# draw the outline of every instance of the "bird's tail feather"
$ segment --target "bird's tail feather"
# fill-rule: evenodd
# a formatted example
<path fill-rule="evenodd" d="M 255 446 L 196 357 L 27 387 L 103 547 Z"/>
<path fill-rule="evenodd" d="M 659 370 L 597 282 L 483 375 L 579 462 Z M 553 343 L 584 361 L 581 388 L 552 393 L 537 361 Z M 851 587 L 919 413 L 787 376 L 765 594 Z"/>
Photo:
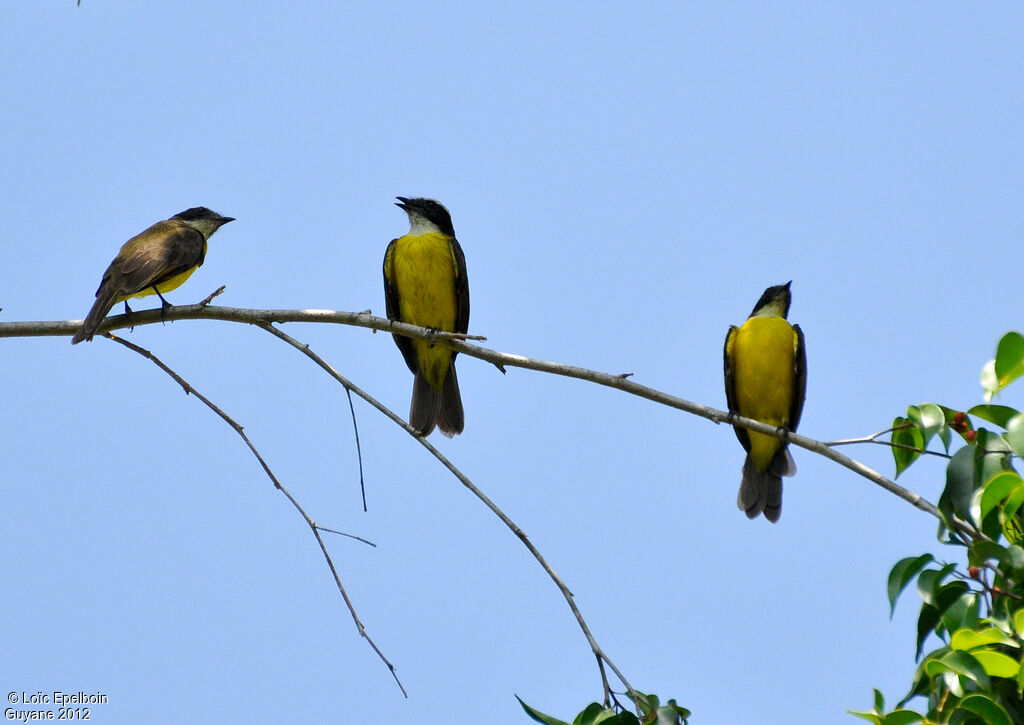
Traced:
<path fill-rule="evenodd" d="M 437 420 L 438 426 L 443 435 L 450 438 L 463 432 L 464 426 L 464 413 L 459 386 L 455 369 L 454 360 L 446 376 L 441 395 L 440 413 Z"/>
<path fill-rule="evenodd" d="M 92 340 L 93 336 L 115 303 L 118 296 L 118 292 L 108 285 L 104 285 L 98 290 L 96 299 L 81 327 L 72 338 L 71 343 L 76 344 L 84 340 Z"/>
<path fill-rule="evenodd" d="M 787 447 L 784 447 L 779 450 L 774 457 L 768 471 L 777 476 L 786 477 L 791 477 L 795 475 L 797 471 L 795 462 Z"/>
<path fill-rule="evenodd" d="M 435 428 L 442 406 L 442 393 L 432 388 L 421 372 L 417 372 L 415 376 L 409 416 L 409 424 L 421 436 L 428 436 Z"/>
<path fill-rule="evenodd" d="M 742 479 L 737 501 L 738 506 L 748 517 L 752 519 L 763 513 L 766 519 L 773 523 L 777 521 L 781 514 L 782 492 L 782 483 L 780 475 L 773 472 L 775 461 L 769 471 L 763 472 L 759 471 L 748 455 L 743 466 Z"/>

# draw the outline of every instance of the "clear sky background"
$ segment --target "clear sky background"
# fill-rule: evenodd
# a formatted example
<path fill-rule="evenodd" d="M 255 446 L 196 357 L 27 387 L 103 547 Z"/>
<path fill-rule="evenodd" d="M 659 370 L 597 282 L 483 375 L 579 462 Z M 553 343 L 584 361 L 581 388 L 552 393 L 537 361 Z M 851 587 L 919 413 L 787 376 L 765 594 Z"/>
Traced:
<path fill-rule="evenodd" d="M 471 329 L 500 350 L 599 369 L 722 409 L 721 347 L 728 325 L 741 323 L 765 287 L 793 279 L 792 319 L 806 332 L 809 375 L 801 432 L 824 441 L 873 433 L 920 401 L 966 408 L 980 401 L 979 372 L 1003 332 L 1024 326 L 1020 283 L 1024 260 L 1024 12 L 1018 4 L 887 3 L 377 3 L 70 3 L 0 5 L 1 320 L 80 320 L 118 246 L 151 223 L 198 204 L 238 218 L 213 238 L 206 263 L 169 301 L 193 304 L 224 283 L 221 305 L 384 311 L 380 265 L 387 242 L 408 229 L 394 196 L 433 196 L 448 205 L 467 258 L 472 299 Z M 378 549 L 331 537 L 329 546 L 362 619 L 410 692 L 407 700 L 355 629 L 308 529 L 230 429 L 147 361 L 104 339 L 72 347 L 67 338 L 1 340 L 0 488 L 4 500 L 0 541 L 0 687 L 6 691 L 103 691 L 93 722 L 528 722 L 512 695 L 566 719 L 602 694 L 596 664 L 563 599 L 518 540 L 412 439 L 362 402 L 356 402 L 370 511 L 362 513 L 351 421 L 344 391 L 295 351 L 256 328 L 209 321 L 138 327 L 129 339 L 150 349 L 240 421 L 281 479 L 318 522 L 371 539 Z M 744 454 L 730 429 L 602 387 L 458 358 L 467 430 L 455 440 L 431 439 L 523 528 L 571 588 L 598 641 L 636 687 L 679 699 L 700 723 L 848 723 L 879 686 L 893 703 L 911 684 L 917 600 L 911 593 L 889 621 L 884 580 L 896 559 L 935 550 L 935 520 L 844 469 L 797 448 L 779 525 L 747 520 L 734 505 Z M 342 326 L 288 325 L 287 329 L 404 417 L 413 382 L 390 336 Z M 899 481 L 935 502 L 945 477 L 940 459 L 921 461 Z M 846 452 L 891 475 L 891 456 L 876 445 Z"/>

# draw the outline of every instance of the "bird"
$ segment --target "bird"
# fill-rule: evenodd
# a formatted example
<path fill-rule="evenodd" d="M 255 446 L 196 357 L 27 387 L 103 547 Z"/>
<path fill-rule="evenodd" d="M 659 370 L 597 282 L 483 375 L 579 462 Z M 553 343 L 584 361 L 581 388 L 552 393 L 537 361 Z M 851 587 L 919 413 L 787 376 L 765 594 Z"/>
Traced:
<path fill-rule="evenodd" d="M 730 326 L 724 345 L 724 372 L 727 403 L 730 414 L 749 418 L 792 432 L 796 431 L 802 413 L 806 390 L 806 356 L 803 332 L 799 326 L 790 324 L 787 317 L 791 302 L 790 282 L 765 289 L 747 320 L 740 327 Z M 776 437 L 734 426 L 735 433 L 747 454 L 742 471 L 742 480 L 737 501 L 738 507 L 752 519 L 763 513 L 770 522 L 777 522 L 781 514 L 782 496 L 782 477 L 795 475 L 796 467 L 785 441 Z"/>
<path fill-rule="evenodd" d="M 387 316 L 391 320 L 447 332 L 467 333 L 470 307 L 466 260 L 462 249 L 456 238 L 449 211 L 438 201 L 427 198 L 397 197 L 396 205 L 406 212 L 410 225 L 409 233 L 390 241 L 384 256 L 383 273 Z M 437 427 L 448 438 L 464 431 L 464 413 L 455 365 L 456 352 L 442 343 L 392 334 L 414 379 L 408 424 L 421 436 L 427 436 Z"/>
<path fill-rule="evenodd" d="M 131 312 L 127 299 L 155 294 L 160 297 L 163 308 L 171 307 L 162 294 L 178 288 L 204 262 L 209 239 L 222 225 L 235 220 L 216 213 L 205 207 L 193 207 L 154 224 L 125 243 L 104 273 L 96 294 L 96 299 L 80 328 L 72 338 L 72 344 L 91 339 L 115 303 L 124 301 L 126 314 Z"/>

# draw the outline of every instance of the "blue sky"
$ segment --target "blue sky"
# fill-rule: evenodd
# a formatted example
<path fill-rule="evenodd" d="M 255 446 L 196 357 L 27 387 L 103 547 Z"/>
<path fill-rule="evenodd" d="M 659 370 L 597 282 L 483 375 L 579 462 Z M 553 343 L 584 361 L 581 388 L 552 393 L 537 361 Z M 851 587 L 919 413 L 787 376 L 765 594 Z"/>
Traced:
<path fill-rule="evenodd" d="M 978 373 L 1004 331 L 1021 328 L 1024 209 L 1024 12 L 1018 7 L 912 3 L 654 3 L 376 4 L 82 3 L 5 3 L 0 10 L 0 162 L 4 171 L 0 320 L 64 320 L 84 317 L 102 272 L 122 242 L 153 222 L 200 203 L 238 219 L 213 237 L 206 263 L 170 301 L 194 303 L 224 283 L 223 305 L 385 311 L 379 266 L 388 241 L 408 228 L 392 197 L 428 195 L 447 204 L 466 254 L 472 299 L 471 329 L 496 349 L 613 372 L 694 401 L 722 408 L 721 347 L 728 325 L 741 323 L 765 287 L 793 279 L 792 317 L 807 335 L 809 389 L 800 432 L 825 441 L 876 432 L 911 405 L 929 400 L 964 409 L 980 401 Z M 207 321 L 137 328 L 129 339 L 152 350 L 238 420 L 281 479 L 318 522 L 374 540 L 376 549 L 333 538 L 329 545 L 362 619 L 410 692 L 406 700 L 354 628 L 309 532 L 230 429 L 149 363 L 104 339 L 72 348 L 67 338 L 3 340 L 0 479 L 5 503 L 0 552 L 7 593 L 0 608 L 0 684 L 8 691 L 103 691 L 110 702 L 93 712 L 95 722 L 527 722 L 512 695 L 565 718 L 602 695 L 594 660 L 564 601 L 520 543 L 407 435 L 357 401 L 370 512 L 362 513 L 349 409 L 342 390 L 294 351 L 257 329 Z M 847 471 L 798 449 L 779 525 L 747 520 L 734 506 L 743 453 L 730 430 L 605 388 L 459 357 L 467 432 L 454 440 L 431 439 L 523 528 L 572 590 L 599 643 L 637 688 L 677 698 L 702 723 L 854 723 L 844 710 L 868 707 L 876 685 L 894 702 L 911 682 L 917 602 L 910 595 L 889 621 L 884 578 L 897 558 L 936 549 L 934 520 Z M 346 327 L 291 325 L 286 329 L 403 416 L 413 383 L 390 336 Z M 899 481 L 935 502 L 945 478 L 941 460 L 921 461 Z M 880 446 L 846 451 L 888 474 L 892 461 Z"/>

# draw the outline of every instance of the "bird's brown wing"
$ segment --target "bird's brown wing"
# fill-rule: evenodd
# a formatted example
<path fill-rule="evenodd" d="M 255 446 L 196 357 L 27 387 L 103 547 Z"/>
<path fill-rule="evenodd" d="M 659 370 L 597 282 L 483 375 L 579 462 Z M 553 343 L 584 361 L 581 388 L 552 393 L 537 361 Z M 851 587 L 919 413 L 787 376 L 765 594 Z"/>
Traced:
<path fill-rule="evenodd" d="M 154 286 L 203 263 L 206 249 L 205 239 L 199 231 L 181 222 L 168 220 L 155 224 L 126 242 L 105 272 L 99 290 L 108 284 L 121 296 L 132 295 Z"/>
<path fill-rule="evenodd" d="M 467 333 L 470 313 L 470 303 L 467 270 L 464 253 L 458 241 L 454 237 L 450 240 L 456 267 L 455 289 L 457 306 L 456 311 L 455 332 Z"/>
<path fill-rule="evenodd" d="M 740 329 L 735 326 L 730 326 L 725 342 L 723 352 L 725 389 L 728 409 L 730 413 L 736 414 L 740 413 L 736 399 L 734 373 L 731 360 L 732 346 L 735 336 Z M 744 428 L 733 426 L 737 438 L 745 450 L 749 452 L 751 446 L 748 432 Z"/>
<path fill-rule="evenodd" d="M 804 336 L 799 325 L 792 325 L 796 336 L 796 345 L 794 365 L 794 371 L 795 375 L 794 382 L 793 399 L 791 403 L 788 430 L 796 431 L 802 412 L 806 391 L 806 357 Z"/>
<path fill-rule="evenodd" d="M 386 312 L 388 319 L 392 320 L 401 321 L 399 292 L 394 280 L 394 264 L 393 255 L 397 240 L 391 240 L 386 250 L 383 265 L 383 274 L 385 294 Z M 413 346 L 412 339 L 403 335 L 393 334 L 393 339 L 400 350 L 411 372 L 415 374 L 419 371 L 419 363 Z"/>

